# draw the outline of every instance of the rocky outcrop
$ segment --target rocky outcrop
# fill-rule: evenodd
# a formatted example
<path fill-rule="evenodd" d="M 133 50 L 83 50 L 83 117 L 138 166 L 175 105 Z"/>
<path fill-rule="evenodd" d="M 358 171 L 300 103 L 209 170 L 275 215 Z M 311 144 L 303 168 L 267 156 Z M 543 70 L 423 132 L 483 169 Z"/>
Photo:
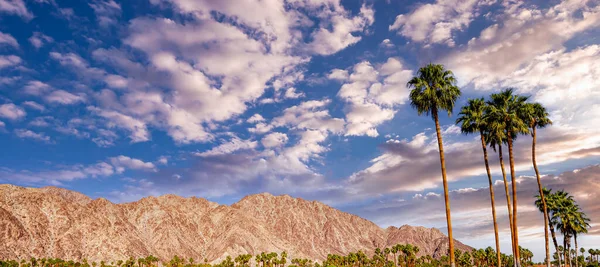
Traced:
<path fill-rule="evenodd" d="M 130 257 L 144 257 L 151 254 L 165 260 L 175 255 L 202 260 L 214 261 L 244 253 L 276 252 L 287 251 L 290 256 L 323 260 L 329 253 L 344 254 L 360 250 L 371 253 L 376 248 L 409 243 L 420 247 L 420 255 L 428 254 L 438 257 L 447 252 L 447 237 L 437 229 L 409 226 L 382 228 L 367 220 L 335 209 L 319 202 L 284 196 L 274 196 L 267 193 L 248 196 L 230 206 L 222 205 L 200 198 L 185 198 L 173 195 L 147 197 L 133 203 L 115 204 L 103 198 L 93 200 L 83 194 L 55 187 L 27 188 L 0 184 L 0 258 L 25 259 L 32 257 L 53 257 L 78 260 L 85 258 L 96 261 L 122 259 Z M 457 249 L 467 250 L 471 248 L 457 241 Z"/>

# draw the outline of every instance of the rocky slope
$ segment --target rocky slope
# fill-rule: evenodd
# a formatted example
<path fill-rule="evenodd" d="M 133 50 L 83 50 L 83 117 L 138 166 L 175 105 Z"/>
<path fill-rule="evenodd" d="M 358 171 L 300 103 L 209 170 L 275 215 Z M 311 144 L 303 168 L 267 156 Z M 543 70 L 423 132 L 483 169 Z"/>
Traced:
<path fill-rule="evenodd" d="M 290 256 L 322 260 L 330 253 L 344 254 L 360 250 L 371 252 L 377 247 L 383 247 L 401 243 L 409 243 L 419 246 L 421 255 L 428 254 L 438 257 L 447 251 L 447 237 L 436 229 L 409 226 L 382 228 L 367 220 L 335 209 L 316 201 L 308 201 L 288 196 L 274 196 L 267 194 L 250 195 L 230 206 L 222 205 L 199 198 L 185 198 L 172 195 L 144 198 L 136 202 L 121 204 L 115 204 L 103 198 L 93 200 L 82 194 L 64 189 L 49 187 L 39 189 L 0 184 L 0 258 L 25 259 L 31 257 L 56 257 L 67 259 L 111 260 L 154 255 L 162 259 L 170 258 L 174 255 L 212 261 L 244 253 L 276 252 L 287 251 Z M 468 250 L 472 248 L 456 241 L 457 249 Z"/>

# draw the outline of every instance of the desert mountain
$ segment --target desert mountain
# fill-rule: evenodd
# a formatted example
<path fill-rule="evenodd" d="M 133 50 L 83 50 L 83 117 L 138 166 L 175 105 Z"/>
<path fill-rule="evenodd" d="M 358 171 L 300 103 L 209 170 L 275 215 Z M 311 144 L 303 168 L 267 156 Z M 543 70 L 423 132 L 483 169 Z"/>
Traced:
<path fill-rule="evenodd" d="M 323 260 L 329 253 L 344 254 L 360 250 L 371 253 L 376 248 L 389 246 L 400 243 L 410 243 L 420 247 L 420 255 L 427 254 L 438 257 L 447 251 L 447 237 L 437 229 L 409 226 L 382 228 L 367 220 L 338 210 L 316 201 L 308 201 L 288 196 L 274 196 L 266 193 L 247 196 L 231 206 L 222 205 L 200 198 L 185 198 L 173 195 L 147 197 L 133 203 L 115 204 L 103 198 L 93 199 L 79 193 L 55 187 L 29 188 L 0 184 L 0 258 L 25 259 L 32 257 L 58 257 L 64 259 L 112 260 L 153 255 L 165 260 L 175 255 L 202 260 L 215 261 L 229 255 L 234 256 L 245 253 L 276 252 L 287 251 L 290 257 Z M 457 241 L 457 249 L 467 250 L 471 248 Z"/>

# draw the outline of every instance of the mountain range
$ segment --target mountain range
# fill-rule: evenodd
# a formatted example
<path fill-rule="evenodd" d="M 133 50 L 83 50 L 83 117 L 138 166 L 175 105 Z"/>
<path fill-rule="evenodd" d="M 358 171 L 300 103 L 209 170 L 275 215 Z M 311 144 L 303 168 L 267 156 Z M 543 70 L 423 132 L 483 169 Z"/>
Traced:
<path fill-rule="evenodd" d="M 220 205 L 202 198 L 165 195 L 158 197 L 146 197 L 131 203 L 115 204 L 103 198 L 92 199 L 80 193 L 56 187 L 30 188 L 0 184 L 0 259 L 22 259 L 48 257 L 78 260 L 85 258 L 91 261 L 112 260 L 153 255 L 164 261 L 175 255 L 213 262 L 220 260 L 228 255 L 251 254 L 287 251 L 290 258 L 305 258 L 322 261 L 329 254 L 344 254 L 361 250 L 370 254 L 377 248 L 409 243 L 420 248 L 418 256 L 426 254 L 438 258 L 447 253 L 447 238 L 439 229 L 408 226 L 382 228 L 370 221 L 336 209 L 316 201 L 309 201 L 284 195 L 276 196 L 266 193 L 250 195 L 231 205 Z M 471 251 L 471 247 L 455 241 L 457 249 Z"/>

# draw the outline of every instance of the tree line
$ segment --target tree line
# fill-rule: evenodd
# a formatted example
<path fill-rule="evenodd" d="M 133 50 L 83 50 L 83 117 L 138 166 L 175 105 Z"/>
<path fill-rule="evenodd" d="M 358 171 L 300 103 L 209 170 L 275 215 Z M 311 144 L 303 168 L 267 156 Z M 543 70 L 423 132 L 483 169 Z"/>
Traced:
<path fill-rule="evenodd" d="M 325 260 L 320 262 L 304 258 L 293 258 L 288 260 L 288 252 L 264 252 L 255 255 L 247 254 L 238 255 L 234 258 L 228 256 L 219 263 L 211 264 L 205 259 L 198 263 L 192 258 L 186 259 L 175 255 L 171 260 L 163 261 L 153 255 L 136 259 L 132 257 L 125 260 L 90 262 L 85 258 L 80 261 L 66 260 L 55 258 L 32 258 L 28 260 L 0 260 L 0 267 L 160 267 L 256 267 L 445 267 L 450 266 L 449 257 L 445 255 L 437 259 L 429 255 L 416 256 L 420 251 L 419 247 L 409 244 L 398 244 L 391 247 L 377 248 L 370 257 L 364 251 L 351 252 L 346 255 L 329 254 Z M 455 256 L 458 267 L 497 267 L 496 257 L 497 253 L 491 246 L 484 249 L 474 249 L 470 251 L 455 250 Z M 580 248 L 581 255 L 571 258 L 571 262 L 578 262 L 579 266 L 594 267 L 599 267 L 600 255 L 600 250 Z M 528 249 L 520 247 L 521 263 L 525 266 L 534 266 L 533 253 Z M 564 246 L 558 246 L 559 253 L 555 253 L 552 263 L 557 264 L 560 257 L 564 261 L 571 255 L 575 255 L 574 249 L 570 249 L 570 254 L 564 254 Z M 502 266 L 514 267 L 513 255 L 507 255 L 500 252 Z"/>
<path fill-rule="evenodd" d="M 445 255 L 438 259 L 428 255 L 417 256 L 420 251 L 419 247 L 409 244 L 399 244 L 384 248 L 378 248 L 369 256 L 364 251 L 351 252 L 346 255 L 329 254 L 326 259 L 320 262 L 304 258 L 288 258 L 287 252 L 264 252 L 255 255 L 247 254 L 242 254 L 235 257 L 227 256 L 221 262 L 214 264 L 208 263 L 207 259 L 197 263 L 193 258 L 186 259 L 177 255 L 168 261 L 164 261 L 152 255 L 143 258 L 130 258 L 125 260 L 90 262 L 85 258 L 80 261 L 66 260 L 55 258 L 32 258 L 28 260 L 0 260 L 0 267 L 159 267 L 239 267 L 323 267 L 443 267 L 450 266 L 449 257 Z M 470 251 L 455 250 L 455 256 L 458 267 L 468 267 L 472 266 L 485 267 L 496 266 L 496 251 L 491 247 L 484 249 L 474 249 Z M 526 266 L 532 266 L 533 253 L 527 249 L 520 247 L 521 262 Z M 586 262 L 596 264 L 587 266 L 597 266 L 599 250 L 590 249 Z M 514 267 L 513 256 L 501 253 L 501 259 L 504 266 Z"/>
<path fill-rule="evenodd" d="M 575 240 L 575 257 L 577 257 L 577 235 L 585 233 L 590 226 L 589 220 L 572 198 L 568 201 L 556 200 L 549 190 L 545 190 L 542 184 L 536 158 L 537 129 L 544 128 L 552 124 L 548 113 L 542 104 L 529 102 L 529 96 L 517 95 L 512 87 L 497 93 L 491 94 L 487 100 L 483 98 L 469 99 L 467 104 L 461 108 L 457 122 L 464 134 L 479 134 L 489 186 L 493 224 L 495 237 L 496 266 L 509 266 L 503 260 L 501 255 L 492 176 L 488 158 L 488 147 L 498 153 L 499 160 L 505 191 L 511 237 L 511 247 L 515 267 L 521 267 L 523 262 L 519 243 L 517 179 L 515 169 L 514 143 L 517 138 L 523 135 L 531 135 L 531 152 L 532 166 L 535 171 L 539 193 L 536 204 L 543 214 L 545 245 L 545 264 L 549 267 L 551 263 L 549 239 L 549 229 L 552 233 L 555 251 L 559 251 L 555 235 L 555 228 L 563 234 L 565 250 L 557 258 L 557 266 L 571 266 L 570 250 L 571 238 Z M 407 85 L 411 90 L 409 96 L 411 106 L 416 109 L 418 115 L 430 115 L 434 121 L 438 144 L 447 221 L 450 263 L 450 267 L 455 267 L 457 262 L 454 250 L 451 211 L 441 130 L 439 119 L 439 112 L 447 112 L 450 117 L 456 102 L 461 95 L 455 76 L 451 71 L 438 64 L 429 64 L 420 69 Z M 505 146 L 508 150 L 508 157 L 511 182 L 507 181 L 503 150 Z M 576 267 L 580 261 L 574 261 Z"/>

